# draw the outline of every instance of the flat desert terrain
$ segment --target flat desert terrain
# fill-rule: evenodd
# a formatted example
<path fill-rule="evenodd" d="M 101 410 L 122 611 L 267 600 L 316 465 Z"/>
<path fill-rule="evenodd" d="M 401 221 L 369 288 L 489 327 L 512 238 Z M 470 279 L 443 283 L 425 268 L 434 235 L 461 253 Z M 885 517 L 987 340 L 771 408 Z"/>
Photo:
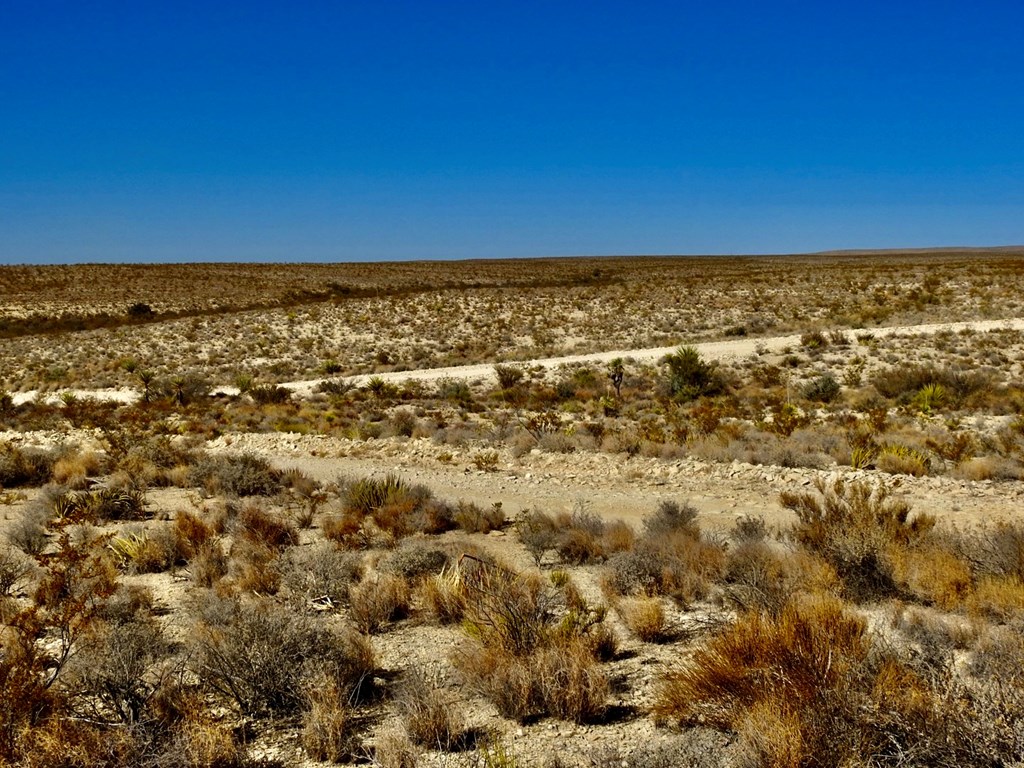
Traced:
<path fill-rule="evenodd" d="M 291 766 L 929 766 L 1024 765 L 1024 248 L 756 257 L 640 257 L 374 264 L 0 266 L 0 765 Z"/>

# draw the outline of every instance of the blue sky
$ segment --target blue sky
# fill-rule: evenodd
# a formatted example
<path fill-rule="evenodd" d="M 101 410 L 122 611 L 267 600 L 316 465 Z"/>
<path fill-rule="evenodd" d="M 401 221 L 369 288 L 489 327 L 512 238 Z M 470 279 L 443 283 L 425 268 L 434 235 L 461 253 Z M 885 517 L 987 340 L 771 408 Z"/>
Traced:
<path fill-rule="evenodd" d="M 316 261 L 655 253 L 778 253 L 833 249 L 1024 244 L 1024 5 L 1018 2 L 588 2 L 102 2 L 7 1 L 0 4 L 0 262 L 284 260 Z"/>

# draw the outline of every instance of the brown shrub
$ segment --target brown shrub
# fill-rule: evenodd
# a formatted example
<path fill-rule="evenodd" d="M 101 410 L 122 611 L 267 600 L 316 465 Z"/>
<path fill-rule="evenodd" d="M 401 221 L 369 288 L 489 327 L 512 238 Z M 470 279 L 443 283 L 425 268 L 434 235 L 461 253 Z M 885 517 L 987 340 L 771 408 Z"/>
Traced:
<path fill-rule="evenodd" d="M 414 743 L 428 748 L 446 751 L 458 745 L 464 733 L 464 727 L 458 714 L 446 696 L 439 690 L 431 685 L 421 673 L 415 670 L 411 670 L 406 673 L 397 694 L 396 705 L 406 731 Z"/>
<path fill-rule="evenodd" d="M 233 545 L 230 553 L 229 570 L 234 586 L 242 592 L 250 592 L 257 595 L 275 595 L 280 588 L 281 580 L 277 551 L 260 542 L 242 539 Z"/>
<path fill-rule="evenodd" d="M 286 547 L 297 545 L 299 540 L 297 530 L 290 520 L 270 513 L 255 503 L 247 503 L 241 509 L 238 519 L 238 535 L 254 544 L 263 546 L 278 552 Z"/>
<path fill-rule="evenodd" d="M 410 592 L 408 582 L 402 576 L 391 574 L 383 574 L 366 579 L 351 589 L 349 595 L 349 617 L 360 630 L 367 633 L 376 633 L 387 623 L 403 618 L 408 615 L 410 604 Z"/>
<path fill-rule="evenodd" d="M 952 610 L 962 603 L 972 589 L 972 577 L 969 566 L 953 553 L 942 548 L 933 546 L 903 550 L 894 554 L 894 578 L 915 600 L 947 610 Z"/>
<path fill-rule="evenodd" d="M 666 631 L 666 615 L 660 598 L 652 597 L 624 598 L 616 603 L 615 607 L 626 626 L 641 640 L 645 642 L 658 642 L 664 639 Z"/>
<path fill-rule="evenodd" d="M 74 490 L 84 490 L 88 485 L 88 477 L 98 475 L 103 470 L 103 463 L 100 456 L 94 452 L 77 452 L 73 454 L 63 456 L 54 463 L 52 470 L 52 482 L 65 486 Z"/>
<path fill-rule="evenodd" d="M 190 561 L 196 554 L 214 535 L 213 528 L 200 518 L 186 510 L 179 510 L 175 517 L 174 528 L 176 543 L 176 552 L 178 561 Z"/>
<path fill-rule="evenodd" d="M 337 684 L 345 700 L 353 700 L 361 693 L 374 667 L 373 653 L 368 640 L 351 629 L 333 626 L 264 601 L 224 600 L 215 615 L 201 620 L 189 640 L 191 666 L 203 683 L 235 705 L 245 715 L 288 714 L 301 710 L 305 702 L 303 690 L 311 670 L 330 676 Z"/>
<path fill-rule="evenodd" d="M 911 516 L 911 508 L 906 502 L 889 499 L 886 489 L 838 479 L 829 486 L 819 481 L 816 494 L 784 492 L 780 498 L 782 505 L 796 512 L 798 523 L 794 530 L 794 538 L 809 550 L 822 556 L 834 567 L 842 580 L 846 594 L 856 600 L 897 595 L 899 590 L 895 570 L 897 561 L 910 546 L 919 543 L 934 525 L 934 518 L 926 515 Z"/>
<path fill-rule="evenodd" d="M 216 540 L 208 540 L 196 549 L 188 564 L 188 569 L 194 584 L 201 587 L 210 588 L 227 575 L 229 561 L 220 542 Z"/>
<path fill-rule="evenodd" d="M 1024 615 L 1024 583 L 1014 575 L 1011 576 L 984 576 L 978 583 L 974 592 L 967 598 L 966 605 L 971 613 L 999 621 L 1011 621 Z"/>
<path fill-rule="evenodd" d="M 373 757 L 374 764 L 383 768 L 416 768 L 417 762 L 417 749 L 403 728 L 389 727 L 380 730 L 376 733 Z"/>
<path fill-rule="evenodd" d="M 546 584 L 536 575 L 527 576 L 495 564 L 464 558 L 461 566 L 467 605 L 463 625 L 472 640 L 453 659 L 467 685 L 487 697 L 502 714 L 519 720 L 544 713 L 578 721 L 590 720 L 603 711 L 608 684 L 595 659 L 608 644 L 609 635 L 604 631 L 603 610 L 591 611 L 565 583 L 560 590 L 556 578 Z"/>
<path fill-rule="evenodd" d="M 474 504 L 460 501 L 455 510 L 453 517 L 455 523 L 459 528 L 468 533 L 487 533 L 501 528 L 506 520 L 505 514 L 501 502 L 496 502 L 488 508 L 484 509 Z"/>
<path fill-rule="evenodd" d="M 729 553 L 724 575 L 724 588 L 726 599 L 742 610 L 759 610 L 777 616 L 794 596 L 801 592 L 839 595 L 842 585 L 832 566 L 819 556 L 802 549 L 794 551 L 779 551 L 768 542 L 755 541 L 740 544 Z"/>
<path fill-rule="evenodd" d="M 310 676 L 305 682 L 303 688 L 305 706 L 302 716 L 301 742 L 308 755 L 314 760 L 339 763 L 352 754 L 355 746 L 352 730 L 352 709 L 348 701 L 347 693 L 335 678 L 324 670 Z"/>

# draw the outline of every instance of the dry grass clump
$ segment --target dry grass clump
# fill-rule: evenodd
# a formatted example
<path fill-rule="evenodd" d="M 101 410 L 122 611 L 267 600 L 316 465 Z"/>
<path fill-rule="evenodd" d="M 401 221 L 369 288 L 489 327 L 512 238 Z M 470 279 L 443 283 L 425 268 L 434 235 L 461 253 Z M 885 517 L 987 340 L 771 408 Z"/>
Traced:
<path fill-rule="evenodd" d="M 419 594 L 422 605 L 427 614 L 440 624 L 445 625 L 460 621 L 465 613 L 467 601 L 460 568 L 448 566 L 437 574 L 433 574 L 424 579 L 420 586 Z"/>
<path fill-rule="evenodd" d="M 250 502 L 243 505 L 236 521 L 235 535 L 255 545 L 261 545 L 278 552 L 299 542 L 298 532 L 290 520 L 271 513 L 255 502 Z"/>
<path fill-rule="evenodd" d="M 908 754 L 918 755 L 922 765 L 996 765 L 1006 758 L 1010 744 L 986 740 L 977 743 L 971 735 L 971 700 L 966 694 L 950 696 L 943 694 L 949 680 L 930 680 L 874 644 L 863 619 L 850 612 L 835 597 L 796 598 L 774 619 L 758 613 L 744 613 L 734 625 L 696 650 L 685 666 L 665 676 L 653 708 L 657 718 L 681 724 L 704 723 L 739 733 L 741 750 L 754 765 L 816 766 L 825 757 L 837 764 L 861 763 L 866 760 L 894 760 Z"/>
<path fill-rule="evenodd" d="M 641 597 L 619 599 L 615 604 L 615 609 L 628 628 L 641 640 L 645 642 L 659 642 L 665 639 L 667 631 L 665 610 L 660 598 L 654 597 Z"/>
<path fill-rule="evenodd" d="M 406 732 L 413 743 L 423 747 L 445 751 L 458 747 L 464 739 L 466 730 L 458 711 L 444 693 L 433 686 L 419 670 L 409 670 L 404 676 L 396 694 L 396 706 Z"/>
<path fill-rule="evenodd" d="M 399 620 L 407 616 L 409 612 L 411 595 L 408 583 L 404 577 L 396 574 L 379 574 L 364 578 L 360 583 L 349 590 L 349 618 L 363 633 L 376 633 L 387 623 Z"/>
<path fill-rule="evenodd" d="M 520 574 L 502 566 L 475 559 L 465 559 L 461 565 L 467 604 L 463 626 L 471 638 L 453 659 L 464 680 L 474 690 L 487 697 L 502 715 L 518 720 L 545 714 L 582 723 L 602 715 L 610 687 L 595 657 L 608 636 L 602 631 L 603 611 L 591 611 L 571 588 L 563 591 L 536 575 Z"/>
<path fill-rule="evenodd" d="M 54 466 L 61 457 L 59 451 L 28 447 L 22 448 L 6 442 L 0 445 L 0 487 L 40 486 L 50 481 Z"/>
<path fill-rule="evenodd" d="M 321 670 L 310 674 L 303 684 L 304 708 L 302 719 L 301 742 L 308 755 L 314 760 L 340 763 L 355 752 L 356 743 L 353 726 L 353 711 L 344 686 L 327 670 Z"/>
<path fill-rule="evenodd" d="M 64 455 L 53 464 L 51 476 L 53 482 L 75 490 L 81 490 L 87 487 L 89 478 L 94 477 L 102 472 L 104 468 L 104 462 L 101 456 L 95 452 L 87 451 Z"/>

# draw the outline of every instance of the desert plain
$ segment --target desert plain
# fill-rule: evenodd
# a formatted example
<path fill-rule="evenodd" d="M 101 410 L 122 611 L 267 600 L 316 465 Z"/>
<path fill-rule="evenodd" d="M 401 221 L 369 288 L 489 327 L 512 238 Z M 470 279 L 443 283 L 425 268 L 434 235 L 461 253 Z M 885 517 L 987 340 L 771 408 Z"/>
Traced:
<path fill-rule="evenodd" d="M 634 257 L 377 264 L 227 264 L 0 267 L 0 679 L 0 764 L 190 766 L 802 766 L 1021 765 L 1024 750 L 1024 249 L 960 249 L 749 257 Z"/>

